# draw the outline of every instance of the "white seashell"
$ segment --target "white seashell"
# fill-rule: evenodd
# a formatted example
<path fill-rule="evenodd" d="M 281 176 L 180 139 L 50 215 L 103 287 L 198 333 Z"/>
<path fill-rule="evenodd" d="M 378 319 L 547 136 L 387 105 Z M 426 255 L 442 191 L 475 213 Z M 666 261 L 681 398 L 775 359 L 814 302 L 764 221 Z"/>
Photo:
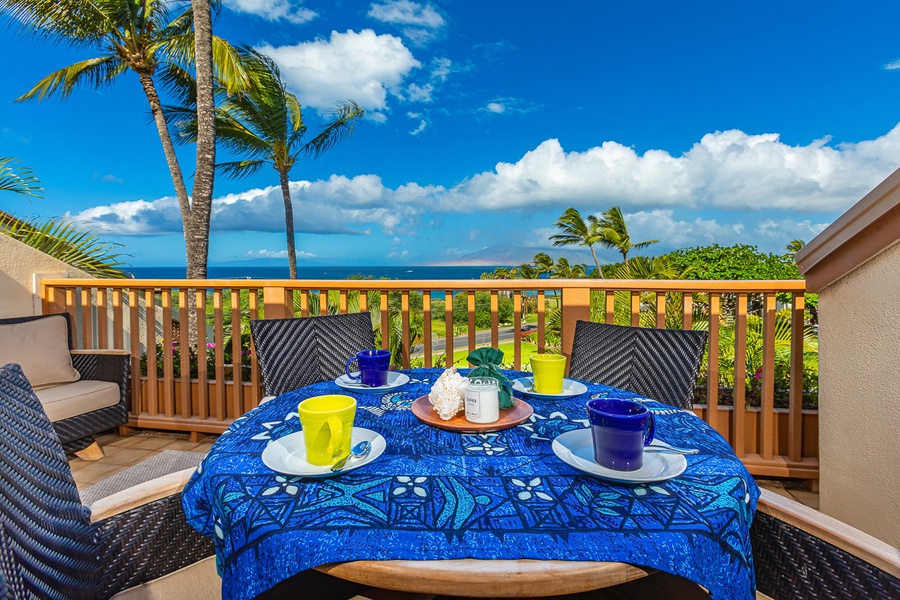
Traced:
<path fill-rule="evenodd" d="M 465 388 L 468 380 L 457 372 L 455 366 L 445 370 L 434 384 L 429 394 L 429 401 L 442 420 L 450 420 L 464 408 Z"/>

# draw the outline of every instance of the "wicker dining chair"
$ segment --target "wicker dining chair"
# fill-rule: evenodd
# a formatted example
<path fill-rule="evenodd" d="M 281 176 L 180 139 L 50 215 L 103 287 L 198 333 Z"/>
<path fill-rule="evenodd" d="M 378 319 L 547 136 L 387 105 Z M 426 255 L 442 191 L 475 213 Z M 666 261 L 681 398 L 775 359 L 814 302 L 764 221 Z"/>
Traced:
<path fill-rule="evenodd" d="M 346 361 L 362 350 L 375 348 L 371 317 L 368 312 L 301 318 L 254 320 L 250 322 L 251 333 L 261 371 L 265 393 L 269 396 L 276 396 L 307 385 L 336 378 L 345 372 Z"/>
<path fill-rule="evenodd" d="M 578 320 L 575 328 L 569 374 L 573 378 L 580 379 L 628 390 L 658 401 L 684 409 L 691 409 L 693 391 L 707 339 L 707 331 L 661 329 L 619 326 Z"/>
<path fill-rule="evenodd" d="M 187 524 L 182 508 L 180 491 L 193 469 L 172 474 L 93 502 L 89 508 L 83 504 L 61 445 L 48 418 L 20 367 L 14 363 L 0 367 L 0 477 L 2 481 L 0 509 L 0 576 L 7 592 L 2 598 L 103 599 L 192 565 L 214 553 L 212 541 L 202 536 Z M 212 572 L 208 560 L 204 568 Z"/>

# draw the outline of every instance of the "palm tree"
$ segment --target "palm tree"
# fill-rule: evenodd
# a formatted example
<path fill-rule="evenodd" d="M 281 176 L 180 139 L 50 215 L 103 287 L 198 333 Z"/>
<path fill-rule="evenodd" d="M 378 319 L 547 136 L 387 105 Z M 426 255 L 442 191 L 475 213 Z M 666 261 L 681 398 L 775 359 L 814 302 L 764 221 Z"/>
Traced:
<path fill-rule="evenodd" d="M 513 268 L 512 270 L 508 267 L 498 267 L 490 272 L 485 272 L 480 275 L 480 279 L 486 280 L 491 279 L 495 279 L 504 280 L 513 278 L 515 274 Z"/>
<path fill-rule="evenodd" d="M 532 264 L 524 263 L 512 269 L 514 278 L 525 279 L 538 279 L 541 273 L 538 267 Z M 526 289 L 522 295 L 523 318 L 527 318 L 530 304 L 536 298 L 531 295 L 537 293 Z"/>
<path fill-rule="evenodd" d="M 228 177 L 239 178 L 255 174 L 268 163 L 278 172 L 284 205 L 290 279 L 296 279 L 297 274 L 293 210 L 289 184 L 289 174 L 300 156 L 317 157 L 353 133 L 356 121 L 365 113 L 354 101 L 348 101 L 339 105 L 333 118 L 316 137 L 308 141 L 304 139 L 307 130 L 303 120 L 301 107 L 295 95 L 287 91 L 277 66 L 271 58 L 250 48 L 242 47 L 237 52 L 251 82 L 245 93 L 229 95 L 226 87 L 217 86 L 217 93 L 223 99 L 215 122 L 219 142 L 247 158 L 240 160 L 218 164 L 216 168 Z M 197 123 L 194 117 L 195 99 L 193 95 L 194 84 L 187 72 L 170 70 L 166 81 L 174 92 L 181 93 L 182 107 L 166 107 L 170 121 L 175 121 L 182 133 L 179 142 L 191 142 L 196 139 Z"/>
<path fill-rule="evenodd" d="M 513 277 L 523 279 L 535 279 L 539 278 L 540 272 L 534 265 L 528 263 L 524 263 L 512 269 Z"/>
<path fill-rule="evenodd" d="M 550 275 L 552 272 L 555 264 L 553 259 L 548 254 L 541 252 L 534 254 L 533 261 L 534 265 L 539 275 L 544 274 Z"/>
<path fill-rule="evenodd" d="M 789 254 L 794 255 L 802 249 L 806 244 L 805 240 L 799 239 L 795 239 L 786 244 L 785 248 Z"/>
<path fill-rule="evenodd" d="M 602 213 L 599 223 L 599 237 L 597 241 L 607 248 L 614 248 L 622 254 L 625 264 L 628 265 L 628 253 L 633 250 L 640 250 L 658 242 L 658 240 L 649 240 L 632 244 L 629 232 L 620 208 L 614 207 Z"/>
<path fill-rule="evenodd" d="M 562 257 L 558 259 L 551 276 L 552 278 L 561 279 L 567 279 L 584 278 L 586 275 L 586 265 L 580 264 L 571 265 L 566 258 Z"/>
<path fill-rule="evenodd" d="M 596 268 L 600 272 L 600 265 L 593 245 L 603 242 L 598 220 L 594 215 L 589 215 L 586 224 L 579 211 L 569 206 L 554 224 L 560 229 L 561 233 L 549 237 L 554 246 L 577 245 L 586 246 L 590 249 Z"/>
<path fill-rule="evenodd" d="M 99 54 L 51 73 L 18 99 L 41 101 L 55 94 L 66 100 L 76 86 L 99 88 L 112 82 L 129 70 L 137 74 L 151 110 L 178 200 L 184 229 L 188 277 L 206 277 L 208 249 L 209 217 L 211 211 L 212 179 L 206 164 L 214 161 L 214 149 L 210 151 L 213 132 L 204 118 L 203 134 L 204 144 L 198 147 L 198 172 L 195 178 L 193 198 L 189 197 L 183 176 L 165 120 L 154 78 L 176 64 L 190 64 L 194 58 L 194 12 L 189 9 L 170 19 L 169 3 L 129 0 L 0 0 L 0 11 L 19 23 L 23 29 L 40 37 L 96 50 Z M 247 81 L 231 47 L 221 39 L 212 36 L 209 20 L 208 0 L 197 0 L 198 11 L 200 80 L 204 85 L 209 56 L 215 62 L 220 80 L 227 81 L 233 92 L 243 90 Z M 204 88 L 201 94 L 204 115 L 210 112 L 208 94 Z"/>
<path fill-rule="evenodd" d="M 40 198 L 43 190 L 40 180 L 36 177 L 32 171 L 26 167 L 22 166 L 15 168 L 15 166 L 18 162 L 15 158 L 9 157 L 0 157 L 0 191 L 6 191 L 15 193 L 27 198 L 31 197 Z"/>

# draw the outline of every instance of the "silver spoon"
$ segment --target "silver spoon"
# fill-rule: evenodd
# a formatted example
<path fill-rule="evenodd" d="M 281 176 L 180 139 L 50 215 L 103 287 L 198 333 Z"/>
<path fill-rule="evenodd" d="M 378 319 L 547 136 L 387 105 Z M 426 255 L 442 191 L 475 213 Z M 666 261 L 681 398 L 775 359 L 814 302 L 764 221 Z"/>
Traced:
<path fill-rule="evenodd" d="M 360 460 L 365 458 L 371 452 L 371 443 L 368 441 L 362 441 L 351 448 L 350 453 L 342 458 L 330 468 L 332 472 L 337 472 L 343 469 L 349 459 Z"/>
<path fill-rule="evenodd" d="M 698 454 L 700 450 L 692 448 L 679 448 L 657 439 L 653 439 L 652 445 L 645 446 L 645 451 L 666 452 L 689 455 Z"/>

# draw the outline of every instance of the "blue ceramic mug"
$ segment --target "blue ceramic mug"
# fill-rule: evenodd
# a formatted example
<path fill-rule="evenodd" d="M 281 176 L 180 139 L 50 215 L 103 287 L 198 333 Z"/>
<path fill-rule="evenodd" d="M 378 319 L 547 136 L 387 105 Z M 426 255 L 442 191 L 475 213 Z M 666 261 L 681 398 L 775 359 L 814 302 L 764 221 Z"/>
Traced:
<path fill-rule="evenodd" d="M 348 378 L 355 381 L 359 381 L 362 385 L 370 387 L 381 387 L 387 384 L 390 366 L 391 352 L 388 350 L 364 350 L 359 352 L 353 357 L 347 360 L 345 370 Z M 353 363 L 357 364 L 358 373 L 352 374 L 350 368 Z"/>
<path fill-rule="evenodd" d="M 655 430 L 654 416 L 645 406 L 635 401 L 611 398 L 602 398 L 588 401 L 587 405 L 592 434 L 595 461 L 603 467 L 620 471 L 634 471 L 640 469 L 643 463 L 643 448 L 652 442 Z"/>

